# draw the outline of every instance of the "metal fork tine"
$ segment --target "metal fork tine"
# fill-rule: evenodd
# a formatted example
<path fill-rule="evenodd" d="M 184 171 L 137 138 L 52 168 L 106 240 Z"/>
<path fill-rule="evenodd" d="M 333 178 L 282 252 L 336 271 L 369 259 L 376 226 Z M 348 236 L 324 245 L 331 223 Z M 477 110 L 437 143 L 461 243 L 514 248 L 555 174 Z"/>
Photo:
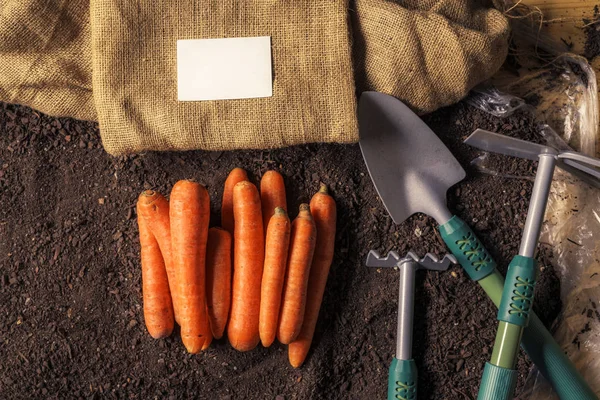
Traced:
<path fill-rule="evenodd" d="M 451 264 L 457 264 L 457 259 L 452 255 L 446 254 L 441 261 L 438 257 L 428 252 L 419 263 L 427 269 L 439 271 L 447 270 Z"/>
<path fill-rule="evenodd" d="M 378 251 L 372 250 L 368 254 L 366 264 L 369 267 L 378 267 L 376 268 L 385 267 L 393 267 L 399 262 L 400 258 L 397 252 L 391 251 L 383 258 Z"/>

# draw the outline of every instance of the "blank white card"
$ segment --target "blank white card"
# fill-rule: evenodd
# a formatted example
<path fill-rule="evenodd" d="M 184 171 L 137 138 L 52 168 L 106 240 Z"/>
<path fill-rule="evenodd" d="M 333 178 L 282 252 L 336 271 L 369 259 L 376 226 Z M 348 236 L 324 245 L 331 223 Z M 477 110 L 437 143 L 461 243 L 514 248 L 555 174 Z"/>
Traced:
<path fill-rule="evenodd" d="M 270 37 L 248 37 L 242 38 L 177 40 L 178 101 L 186 101 L 219 100 L 270 97 L 272 93 L 272 77 L 271 44 Z"/>

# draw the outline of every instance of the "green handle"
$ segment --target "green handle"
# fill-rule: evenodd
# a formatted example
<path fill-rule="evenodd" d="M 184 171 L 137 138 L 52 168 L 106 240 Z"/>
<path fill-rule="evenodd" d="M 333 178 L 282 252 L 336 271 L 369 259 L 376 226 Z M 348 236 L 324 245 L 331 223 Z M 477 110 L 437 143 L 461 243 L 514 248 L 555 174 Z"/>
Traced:
<path fill-rule="evenodd" d="M 466 223 L 456 216 L 453 216 L 450 220 L 439 228 L 443 239 L 460 264 L 471 278 L 473 280 L 478 281 L 493 273 L 496 269 L 496 264 L 481 242 Z"/>
<path fill-rule="evenodd" d="M 394 358 L 390 366 L 388 382 L 388 400 L 417 400 L 417 369 L 414 360 L 401 360 Z"/>
<path fill-rule="evenodd" d="M 524 328 L 528 325 L 532 309 L 537 271 L 536 263 L 533 258 L 517 255 L 512 260 L 508 269 L 498 313 L 499 324 L 491 360 L 491 364 L 500 367 L 513 369 L 516 362 Z"/>
<path fill-rule="evenodd" d="M 477 400 L 512 400 L 517 380 L 517 371 L 515 370 L 499 367 L 487 362 L 484 369 Z"/>
<path fill-rule="evenodd" d="M 597 397 L 536 315 L 532 312 L 530 316 L 528 327 L 524 330 L 521 345 L 542 374 L 551 384 L 561 400 L 599 400 Z M 443 239 L 464 268 L 463 259 L 464 253 L 457 248 L 456 242 L 469 234 L 476 239 L 471 229 L 462 221 L 455 215 L 450 221 L 439 228 Z M 504 286 L 504 278 L 495 268 L 494 262 L 494 270 L 484 277 L 479 279 L 478 282 L 496 306 L 499 307 Z M 471 261 L 467 259 L 468 265 L 465 269 L 469 273 L 469 268 L 473 269 Z"/>
<path fill-rule="evenodd" d="M 570 361 L 540 320 L 533 312 L 530 317 L 529 325 L 525 330 L 522 339 L 521 344 L 542 374 L 552 385 L 561 400 L 596 400 L 599 398 L 592 390 Z"/>
<path fill-rule="evenodd" d="M 533 258 L 517 255 L 513 259 L 509 265 L 503 290 L 502 299 L 499 307 L 498 316 L 498 320 L 522 327 L 527 327 L 529 320 L 533 303 L 535 289 L 535 285 L 537 280 L 537 269 L 536 262 Z"/>

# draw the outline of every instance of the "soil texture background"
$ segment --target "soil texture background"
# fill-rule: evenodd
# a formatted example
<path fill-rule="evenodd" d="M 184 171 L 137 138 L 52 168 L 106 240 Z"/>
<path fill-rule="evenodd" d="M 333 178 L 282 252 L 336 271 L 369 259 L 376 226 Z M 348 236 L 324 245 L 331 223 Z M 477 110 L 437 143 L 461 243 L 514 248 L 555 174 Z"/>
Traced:
<path fill-rule="evenodd" d="M 445 249 L 433 220 L 420 214 L 397 226 L 390 219 L 372 184 L 357 145 L 309 145 L 271 151 L 153 153 L 117 158 L 107 155 L 102 148 L 96 124 L 68 119 L 55 119 L 23 107 L 0 103 L 0 334 L 0 397 L 8 399 L 163 399 L 383 399 L 386 395 L 388 368 L 395 350 L 398 273 L 392 270 L 367 268 L 363 263 L 369 250 L 444 254 Z M 288 365 L 286 347 L 278 344 L 239 354 L 224 339 L 214 342 L 208 351 L 194 356 L 186 354 L 177 331 L 168 339 L 155 341 L 146 332 L 143 319 L 135 201 L 142 190 L 152 188 L 166 194 L 178 179 L 193 178 L 207 186 L 212 200 L 212 225 L 218 224 L 223 183 L 230 169 L 243 166 L 256 183 L 267 169 L 279 170 L 285 177 L 291 217 L 295 217 L 299 203 L 308 201 L 321 182 L 328 184 L 338 204 L 338 228 L 336 250 L 311 354 L 302 368 L 295 370 Z M 419 399 L 475 399 L 483 367 L 490 357 L 496 330 L 496 309 L 476 283 L 472 282 L 457 265 L 443 273 L 419 271 L 416 286 L 414 340 L 414 357 L 419 368 Z M 535 171 L 534 163 L 506 158 L 491 165 L 501 176 L 480 173 L 469 163 L 480 154 L 461 142 L 476 127 L 529 138 L 536 131 L 526 114 L 499 120 L 461 103 L 427 116 L 426 121 L 467 169 L 467 178 L 448 192 L 449 207 L 468 222 L 496 259 L 502 274 L 518 248 Z M 550 265 L 551 251 L 543 247 L 538 256 L 542 269 L 536 295 L 536 312 L 549 327 L 560 310 L 559 283 Z M 518 363 L 520 391 L 531 365 L 523 352 Z"/>

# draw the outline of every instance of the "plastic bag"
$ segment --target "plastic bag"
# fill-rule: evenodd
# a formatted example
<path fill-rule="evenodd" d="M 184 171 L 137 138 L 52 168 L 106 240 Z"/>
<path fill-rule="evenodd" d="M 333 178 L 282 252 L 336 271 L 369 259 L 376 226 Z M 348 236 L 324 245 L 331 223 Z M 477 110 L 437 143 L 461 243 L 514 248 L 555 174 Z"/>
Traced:
<path fill-rule="evenodd" d="M 561 298 L 563 305 L 561 315 L 555 323 L 555 338 L 596 393 L 600 393 L 600 240 L 600 192 L 566 172 L 556 169 L 540 241 L 551 245 L 554 251 L 554 267 L 561 281 Z M 548 145 L 562 150 L 570 147 L 585 154 L 596 156 L 596 143 L 598 139 L 598 103 L 596 78 L 594 72 L 585 60 L 577 56 L 564 55 L 549 65 L 538 69 L 511 82 L 505 79 L 502 88 L 477 89 L 467 101 L 473 106 L 499 117 L 507 117 L 518 109 L 531 111 L 542 134 Z M 534 367 L 527 379 L 525 391 L 521 398 L 540 400 L 558 399 L 551 387 Z M 513 178 L 524 178 L 504 174 L 491 168 L 485 154 L 472 162 L 483 172 Z"/>

